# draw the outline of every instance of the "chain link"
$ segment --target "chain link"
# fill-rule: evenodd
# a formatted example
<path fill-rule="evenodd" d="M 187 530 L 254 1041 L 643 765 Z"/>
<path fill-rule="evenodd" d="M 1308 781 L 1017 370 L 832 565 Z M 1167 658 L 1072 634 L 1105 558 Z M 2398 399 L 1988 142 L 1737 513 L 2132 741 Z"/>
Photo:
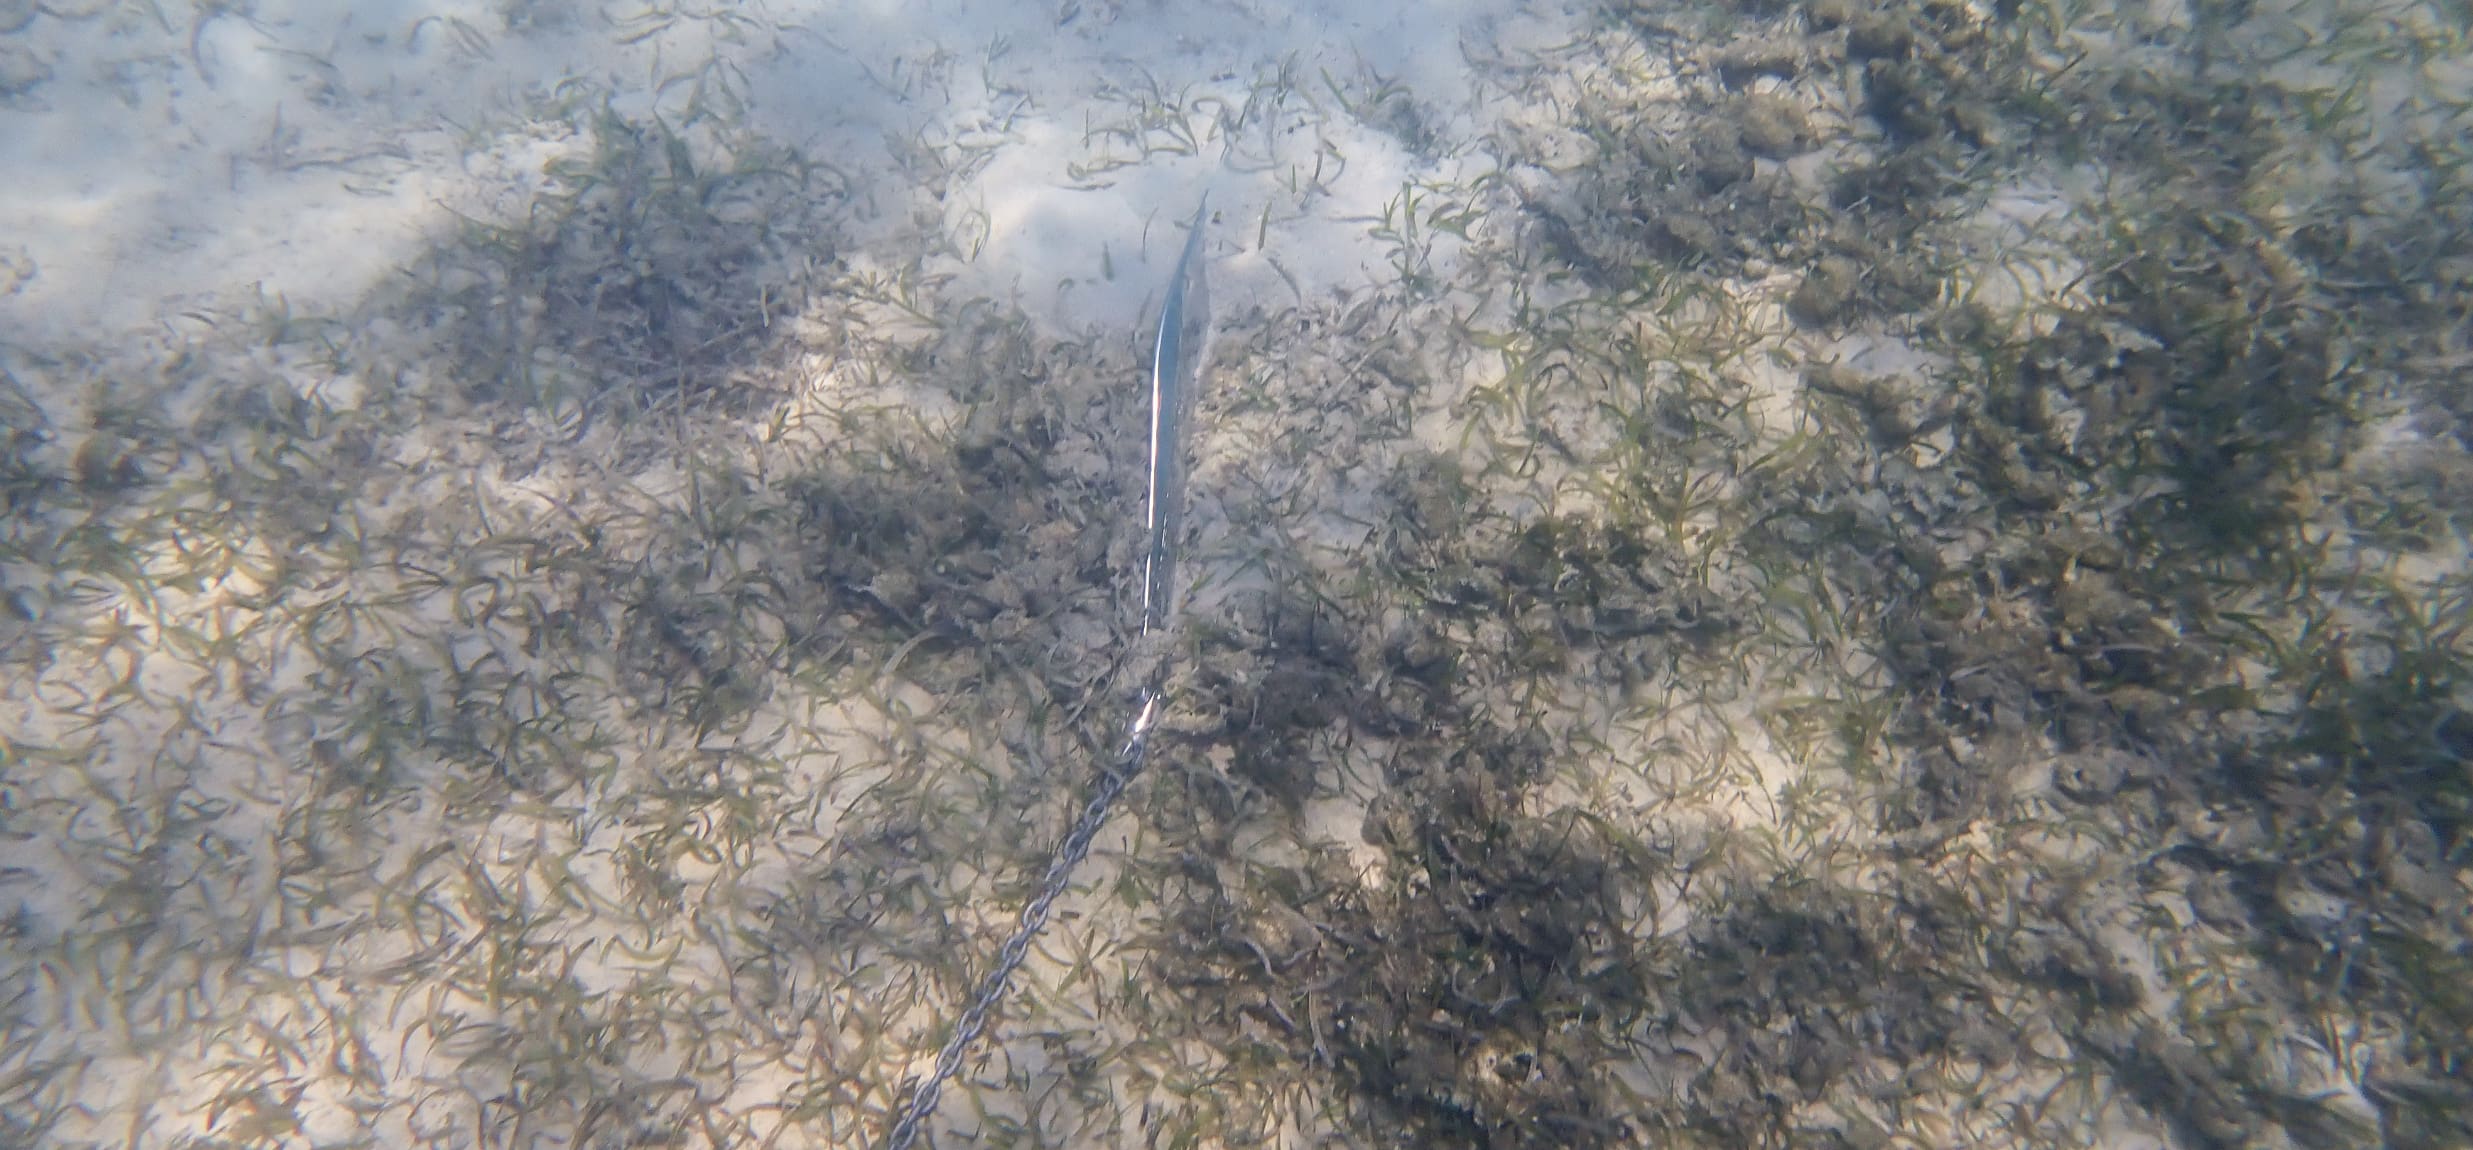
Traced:
<path fill-rule="evenodd" d="M 1015 929 L 955 1023 L 928 1076 L 914 1085 L 887 1136 L 887 1150 L 910 1150 L 969 1049 L 982 1036 L 997 1005 L 1115 804 L 1144 764 L 1148 737 L 1162 708 L 1166 646 L 1174 604 L 1177 525 L 1182 508 L 1183 458 L 1182 425 L 1189 413 L 1193 378 L 1198 378 L 1211 326 L 1206 280 L 1201 262 L 1207 194 L 1196 212 L 1161 315 L 1152 374 L 1152 424 L 1148 516 L 1149 544 L 1144 566 L 1143 617 L 1138 661 L 1147 663 L 1136 716 L 1124 746 L 1103 772 L 1081 813 L 1059 845 L 1036 894 L 1023 909 Z"/>
<path fill-rule="evenodd" d="M 940 1099 L 944 1085 L 957 1074 L 969 1047 L 982 1035 L 1011 978 L 1025 960 L 1031 943 L 1047 924 L 1056 901 L 1061 897 L 1118 799 L 1145 763 L 1147 740 L 1160 708 L 1161 688 L 1155 683 L 1145 691 L 1128 739 L 1114 761 L 1102 774 L 1083 810 L 1058 847 L 1037 893 L 1021 912 L 1014 932 L 998 951 L 996 963 L 979 984 L 940 1051 L 928 1077 L 916 1083 L 889 1134 L 887 1150 L 910 1150 Z"/>

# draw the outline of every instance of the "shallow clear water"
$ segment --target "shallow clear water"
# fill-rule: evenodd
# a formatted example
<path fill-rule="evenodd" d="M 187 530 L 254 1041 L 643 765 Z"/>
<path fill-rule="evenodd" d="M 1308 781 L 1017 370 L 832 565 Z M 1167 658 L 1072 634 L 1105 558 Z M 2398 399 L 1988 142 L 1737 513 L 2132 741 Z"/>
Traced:
<path fill-rule="evenodd" d="M 879 1145 L 1030 899 L 1157 673 L 1168 684 L 1148 767 L 1117 802 L 924 1131 L 923 1145 L 2459 1146 L 2471 1140 L 2469 536 L 2467 15 L 2445 4 L 1928 4 L 1156 5 L 0 4 L 0 982 L 0 1146 Z M 1213 338 L 1197 384 L 1176 627 L 1140 636 L 1152 335 L 1187 213 L 1204 192 Z"/>

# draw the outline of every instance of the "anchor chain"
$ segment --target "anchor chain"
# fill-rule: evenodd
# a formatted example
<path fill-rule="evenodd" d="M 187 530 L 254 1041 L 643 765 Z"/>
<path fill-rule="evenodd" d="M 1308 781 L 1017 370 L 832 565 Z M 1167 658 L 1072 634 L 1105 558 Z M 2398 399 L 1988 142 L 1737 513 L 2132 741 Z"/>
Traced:
<path fill-rule="evenodd" d="M 929 1075 L 915 1084 L 887 1138 L 887 1150 L 912 1150 L 927 1117 L 934 1112 L 946 1083 L 957 1074 L 969 1047 L 983 1034 L 1012 977 L 1025 960 L 1031 944 L 1048 922 L 1052 911 L 1117 801 L 1145 763 L 1148 738 L 1160 708 L 1161 687 L 1147 687 L 1126 744 L 1102 775 L 1081 813 L 1057 848 L 1036 895 L 1022 910 L 1013 933 L 998 951 L 995 964 L 982 979 L 940 1051 Z"/>

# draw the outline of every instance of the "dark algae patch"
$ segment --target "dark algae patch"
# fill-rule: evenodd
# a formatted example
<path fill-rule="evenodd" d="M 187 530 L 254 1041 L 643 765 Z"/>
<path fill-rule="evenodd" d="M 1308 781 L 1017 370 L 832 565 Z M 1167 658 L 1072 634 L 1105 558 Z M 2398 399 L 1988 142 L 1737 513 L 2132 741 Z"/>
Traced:
<path fill-rule="evenodd" d="M 1623 1031 L 1645 1007 L 1627 926 L 1645 860 L 1610 857 L 1614 845 L 1576 811 L 1543 820 L 1516 812 L 1537 749 L 1499 745 L 1400 770 L 1368 815 L 1364 835 L 1381 849 L 1393 883 L 1374 889 L 1328 864 L 1232 885 L 1213 875 L 1191 883 L 1168 920 L 1176 934 L 1157 962 L 1162 982 L 1182 989 L 1215 1030 L 1298 1072 L 1325 1073 L 1375 1106 L 1367 1119 L 1393 1131 L 1392 1141 L 1503 1146 L 1613 1146 L 1628 1136 L 1606 1077 Z"/>
<path fill-rule="evenodd" d="M 620 114 L 608 94 L 577 84 L 553 111 L 588 148 L 551 166 L 521 219 L 471 222 L 466 242 L 440 249 L 413 274 L 403 309 L 440 327 L 440 344 L 459 358 L 457 374 L 473 399 L 544 411 L 557 425 L 579 432 L 591 419 L 632 419 L 656 411 L 712 406 L 743 413 L 778 395 L 781 361 L 764 356 L 778 342 L 775 324 L 806 309 L 814 272 L 831 265 L 846 193 L 838 173 L 701 109 L 678 125 Z"/>

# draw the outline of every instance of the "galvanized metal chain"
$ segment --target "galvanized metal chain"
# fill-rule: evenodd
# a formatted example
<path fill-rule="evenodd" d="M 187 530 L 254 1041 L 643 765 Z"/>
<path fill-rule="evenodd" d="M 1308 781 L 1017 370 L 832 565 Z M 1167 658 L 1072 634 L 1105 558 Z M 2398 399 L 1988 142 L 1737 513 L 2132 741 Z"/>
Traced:
<path fill-rule="evenodd" d="M 897 1114 L 887 1140 L 888 1150 L 910 1150 L 971 1046 L 982 1036 L 997 1005 L 1118 799 L 1143 766 L 1149 735 L 1162 709 L 1166 647 L 1174 607 L 1177 540 L 1183 497 L 1185 428 L 1199 366 L 1207 357 L 1211 318 L 1202 250 L 1207 195 L 1196 213 L 1162 307 L 1151 373 L 1152 403 L 1141 640 L 1135 659 L 1145 684 L 1127 740 L 1061 842 L 1038 889 L 957 1020 L 926 1078 L 917 1082 Z"/>
<path fill-rule="evenodd" d="M 1117 801 L 1145 763 L 1147 741 L 1160 709 L 1162 689 L 1155 680 L 1143 695 L 1127 741 L 1112 764 L 1104 769 L 1090 798 L 1056 850 L 1037 893 L 1022 910 L 1013 933 L 998 951 L 996 962 L 980 982 L 937 1057 L 929 1076 L 917 1082 L 900 1110 L 886 1142 L 888 1150 L 910 1150 L 939 1102 L 944 1085 L 957 1074 L 968 1050 L 984 1032 L 1011 979 L 1026 959 L 1030 945 L 1047 924 L 1056 901 L 1061 897 Z"/>

